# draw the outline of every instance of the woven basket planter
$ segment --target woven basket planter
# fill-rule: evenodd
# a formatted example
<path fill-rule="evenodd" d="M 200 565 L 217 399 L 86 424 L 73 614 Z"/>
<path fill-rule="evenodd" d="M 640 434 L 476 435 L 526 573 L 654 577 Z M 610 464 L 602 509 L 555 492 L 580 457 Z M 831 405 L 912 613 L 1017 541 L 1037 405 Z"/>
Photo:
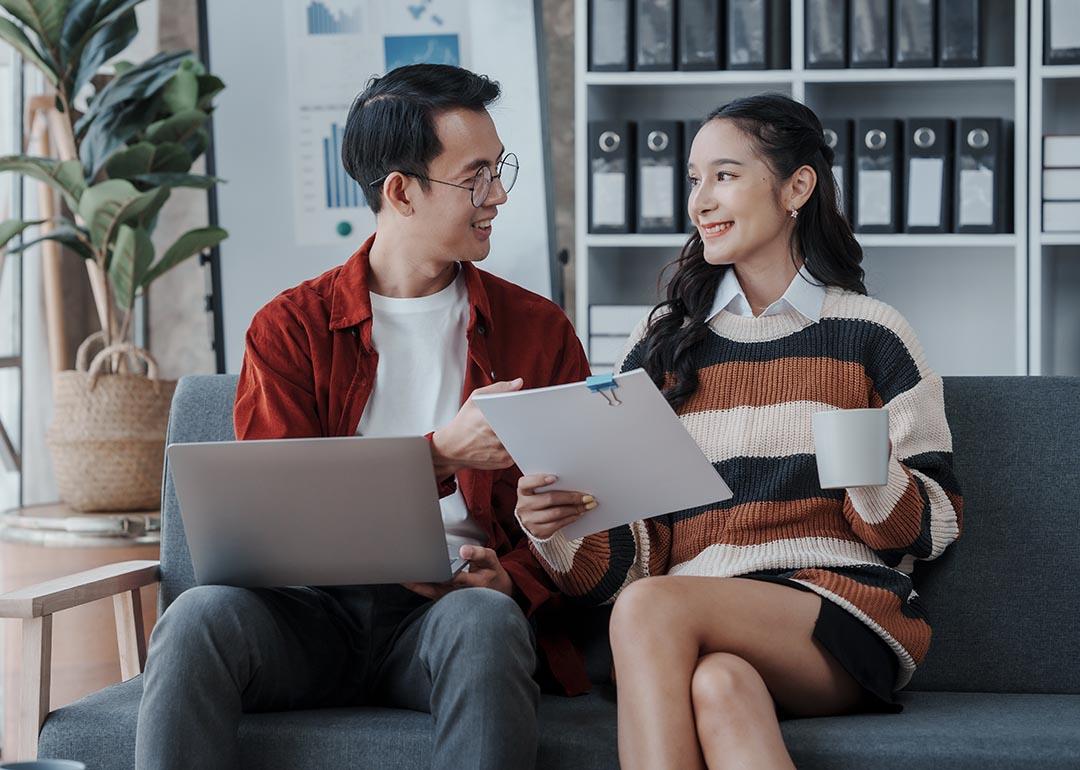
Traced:
<path fill-rule="evenodd" d="M 46 435 L 61 498 L 73 509 L 86 512 L 107 511 L 151 510 L 159 508 L 166 433 L 169 409 L 176 382 L 158 379 L 158 366 L 149 352 L 129 344 L 112 345 L 100 351 L 87 367 L 86 361 L 89 344 L 101 337 L 99 333 L 87 339 L 79 348 L 75 369 L 58 373 L 54 380 L 54 417 Z M 109 357 L 115 355 L 144 360 L 147 365 L 147 375 L 123 373 L 109 374 L 101 372 Z"/>

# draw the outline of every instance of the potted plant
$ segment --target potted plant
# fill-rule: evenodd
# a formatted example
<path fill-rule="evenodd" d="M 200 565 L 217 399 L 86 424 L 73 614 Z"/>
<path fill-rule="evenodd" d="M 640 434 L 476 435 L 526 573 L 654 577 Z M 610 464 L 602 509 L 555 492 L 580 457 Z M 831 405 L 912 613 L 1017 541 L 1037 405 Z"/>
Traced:
<path fill-rule="evenodd" d="M 129 45 L 138 30 L 134 8 L 143 0 L 0 0 L 12 20 L 0 15 L 0 37 L 42 73 L 51 91 L 50 135 L 58 157 L 0 156 L 0 170 L 24 174 L 49 186 L 62 201 L 58 214 L 30 221 L 14 219 L 0 222 L 0 250 L 32 227 L 40 230 L 9 251 L 17 252 L 43 241 L 57 242 L 85 259 L 102 328 L 80 346 L 75 369 L 56 375 L 54 419 L 48 437 L 62 499 L 77 510 L 143 510 L 158 506 L 166 422 L 174 383 L 160 380 L 151 354 L 132 345 L 132 319 L 136 298 L 156 279 L 185 260 L 221 242 L 228 233 L 214 226 L 186 231 L 158 257 L 151 239 L 159 214 L 174 187 L 210 188 L 218 180 L 190 171 L 210 142 L 206 126 L 215 98 L 225 85 L 206 71 L 191 51 L 161 53 L 140 64 L 105 64 Z M 90 360 L 89 350 L 95 343 L 102 349 Z M 88 94 L 83 111 L 75 105 Z M 138 373 L 140 360 L 146 364 L 146 374 Z"/>

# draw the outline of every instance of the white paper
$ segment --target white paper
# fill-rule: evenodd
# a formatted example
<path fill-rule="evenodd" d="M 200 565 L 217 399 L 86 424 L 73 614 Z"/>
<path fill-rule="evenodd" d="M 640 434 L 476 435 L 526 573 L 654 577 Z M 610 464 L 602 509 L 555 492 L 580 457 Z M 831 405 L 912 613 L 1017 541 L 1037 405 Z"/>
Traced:
<path fill-rule="evenodd" d="M 987 168 L 961 170 L 959 196 L 960 194 L 959 225 L 993 225 L 994 208 L 993 201 L 994 172 Z"/>
<path fill-rule="evenodd" d="M 626 174 L 621 172 L 597 172 L 593 174 L 592 199 L 592 226 L 622 226 L 626 225 L 625 216 Z"/>
<path fill-rule="evenodd" d="M 614 376 L 618 387 L 612 392 L 622 403 L 611 407 L 603 393 L 592 393 L 583 382 L 512 393 L 474 396 L 474 400 L 524 474 L 553 474 L 559 479 L 551 488 L 592 494 L 600 505 L 562 530 L 566 537 L 573 539 L 645 518 L 731 499 L 731 491 L 642 369 Z"/>
<path fill-rule="evenodd" d="M 858 178 L 858 225 L 888 225 L 892 223 L 892 172 L 885 170 L 860 170 Z"/>
<path fill-rule="evenodd" d="M 649 219 L 672 219 L 674 215 L 674 189 L 675 175 L 673 167 L 669 165 L 643 165 L 641 169 L 641 189 L 640 193 L 641 213 L 642 218 Z"/>
<path fill-rule="evenodd" d="M 944 160 L 940 158 L 911 158 L 909 162 L 908 175 L 907 219 L 909 226 L 941 226 L 941 207 L 944 178 Z"/>
<path fill-rule="evenodd" d="M 1043 200 L 1080 201 L 1080 169 L 1045 169 L 1043 173 Z"/>
<path fill-rule="evenodd" d="M 1080 202 L 1073 201 L 1065 202 L 1044 202 L 1043 207 L 1043 232 L 1080 232 Z"/>
<path fill-rule="evenodd" d="M 1044 137 L 1044 167 L 1080 167 L 1080 135 L 1052 135 Z"/>
<path fill-rule="evenodd" d="M 1077 7 L 1076 0 L 1050 0 L 1049 6 L 1050 22 L 1050 49 L 1057 50 L 1080 48 L 1080 15 Z"/>

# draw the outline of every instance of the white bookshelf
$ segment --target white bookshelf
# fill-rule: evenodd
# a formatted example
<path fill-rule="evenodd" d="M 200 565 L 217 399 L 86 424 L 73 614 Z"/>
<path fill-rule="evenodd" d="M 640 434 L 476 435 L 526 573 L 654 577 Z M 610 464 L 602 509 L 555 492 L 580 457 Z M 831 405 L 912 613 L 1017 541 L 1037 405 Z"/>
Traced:
<path fill-rule="evenodd" d="M 1029 3 L 1025 0 L 983 0 L 984 68 L 953 68 L 808 70 L 804 68 L 803 0 L 791 0 L 789 39 L 791 69 L 758 71 L 588 73 L 588 0 L 576 0 L 575 156 L 576 170 L 575 318 L 580 337 L 587 347 L 590 304 L 646 304 L 659 300 L 656 289 L 658 271 L 676 257 L 687 236 L 680 234 L 597 235 L 588 233 L 588 122 L 599 118 L 693 120 L 736 97 L 767 91 L 782 92 L 811 106 L 822 118 L 1002 116 L 1013 123 L 1013 233 L 987 235 L 859 234 L 870 293 L 897 307 L 913 325 L 935 370 L 946 375 L 1027 374 L 1033 336 L 1029 329 L 1033 292 L 1029 290 L 1029 221 L 1027 191 L 1031 158 L 1028 139 L 1028 109 L 1028 81 L 1033 59 L 1029 55 Z M 1031 29 L 1042 28 L 1033 15 Z"/>
<path fill-rule="evenodd" d="M 1042 206 L 1043 134 L 1048 133 L 1080 134 L 1080 65 L 1044 65 L 1044 5 L 1042 0 L 1032 0 L 1030 33 L 1030 104 L 1029 187 L 1031 204 L 1029 214 L 1029 332 L 1030 370 L 1032 374 L 1063 375 L 1080 375 L 1080 232 L 1042 233 Z"/>

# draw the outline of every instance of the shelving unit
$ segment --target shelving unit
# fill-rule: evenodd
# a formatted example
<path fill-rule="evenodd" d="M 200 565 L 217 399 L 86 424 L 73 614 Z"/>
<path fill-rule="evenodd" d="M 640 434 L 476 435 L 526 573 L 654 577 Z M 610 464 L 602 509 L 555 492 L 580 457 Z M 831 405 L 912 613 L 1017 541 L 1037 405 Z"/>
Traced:
<path fill-rule="evenodd" d="M 588 345 L 589 304 L 647 304 L 658 300 L 657 277 L 660 269 L 676 257 L 687 235 L 598 235 L 588 233 L 588 122 L 598 118 L 692 120 L 736 97 L 767 91 L 784 93 L 813 107 L 821 118 L 1001 116 L 1013 122 L 1013 232 L 1008 234 L 860 235 L 870 293 L 895 306 L 912 323 L 933 367 L 945 375 L 1027 374 L 1029 367 L 1029 317 L 1033 291 L 1029 291 L 1029 226 L 1027 186 L 1030 159 L 1028 136 L 1029 20 L 1028 1 L 982 0 L 984 67 L 973 68 L 863 69 L 811 70 L 804 69 L 804 0 L 792 0 L 787 40 L 776 41 L 788 49 L 790 70 L 691 72 L 588 72 L 588 0 L 576 0 L 575 156 L 576 160 L 576 323 L 583 342 Z"/>
<path fill-rule="evenodd" d="M 1029 213 L 1029 362 L 1031 374 L 1064 375 L 1080 375 L 1080 232 L 1042 233 L 1042 208 L 1043 134 L 1048 133 L 1080 134 L 1080 65 L 1044 65 L 1044 8 L 1042 0 L 1033 0 L 1030 30 L 1030 104 L 1029 185 L 1031 205 Z"/>

